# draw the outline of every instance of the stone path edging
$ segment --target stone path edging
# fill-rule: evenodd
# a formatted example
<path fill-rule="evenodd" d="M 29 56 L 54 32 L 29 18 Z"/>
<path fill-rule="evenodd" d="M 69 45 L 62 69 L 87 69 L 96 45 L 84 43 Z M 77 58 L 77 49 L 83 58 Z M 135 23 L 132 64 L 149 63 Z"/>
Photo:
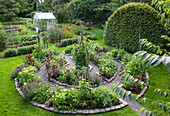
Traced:
<path fill-rule="evenodd" d="M 140 99 L 144 94 L 148 88 L 149 82 L 149 76 L 147 71 L 146 73 L 146 79 L 147 77 L 146 85 L 141 91 L 138 95 L 137 93 L 137 95 Z M 121 87 L 124 85 L 123 84 L 122 84 L 118 86 L 120 88 L 125 89 Z M 133 93 L 132 92 L 132 94 L 133 94 Z"/>
<path fill-rule="evenodd" d="M 101 76 L 105 81 L 109 83 L 116 78 L 116 77 L 118 73 L 117 71 L 115 74 L 111 77 L 113 78 L 108 79 L 100 74 L 101 73 L 97 72 L 97 75 Z"/>
<path fill-rule="evenodd" d="M 48 107 L 44 104 L 40 104 L 34 101 L 29 101 L 32 105 L 37 106 L 43 109 L 54 112 L 64 114 L 93 114 L 102 113 L 110 111 L 112 111 L 124 108 L 124 107 L 128 106 L 128 103 L 123 100 L 120 98 L 119 99 L 122 103 L 118 105 L 107 108 L 97 109 L 92 109 L 88 110 L 90 109 L 80 110 L 72 111 L 66 110 L 64 111 L 56 109 L 53 107 Z M 15 85 L 16 89 L 23 98 L 25 98 L 24 94 L 19 87 L 19 83 L 17 79 L 15 77 L 14 81 L 15 79 Z"/>
<path fill-rule="evenodd" d="M 60 86 L 71 87 L 78 87 L 76 86 L 67 84 L 59 82 L 60 81 L 56 81 L 56 80 L 51 78 L 50 81 L 55 83 Z M 97 87 L 99 86 L 91 85 L 89 86 L 93 88 Z"/>

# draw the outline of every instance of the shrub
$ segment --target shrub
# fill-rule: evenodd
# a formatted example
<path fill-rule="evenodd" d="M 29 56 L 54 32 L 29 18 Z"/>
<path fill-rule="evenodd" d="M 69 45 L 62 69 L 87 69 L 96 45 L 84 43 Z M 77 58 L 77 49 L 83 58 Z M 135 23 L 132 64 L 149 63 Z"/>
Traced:
<path fill-rule="evenodd" d="M 100 47 L 98 46 L 96 46 L 95 49 L 95 51 L 99 53 L 100 52 L 102 51 Z"/>
<path fill-rule="evenodd" d="M 33 49 L 34 49 L 34 45 L 29 45 L 31 46 L 19 47 L 17 50 L 18 55 L 22 55 L 32 53 Z"/>
<path fill-rule="evenodd" d="M 21 46 L 25 46 L 32 45 L 38 43 L 35 41 L 24 41 L 26 42 L 22 42 Z"/>
<path fill-rule="evenodd" d="M 28 67 L 27 63 L 26 65 L 21 65 L 16 68 L 11 74 L 12 79 L 13 78 L 16 78 L 17 77 L 19 72 L 23 70 L 21 69 Z"/>
<path fill-rule="evenodd" d="M 75 31 L 75 34 L 80 35 L 81 33 L 81 31 L 79 29 L 76 33 Z"/>
<path fill-rule="evenodd" d="M 139 32 L 140 34 L 140 38 L 147 38 L 148 40 L 149 41 L 159 45 L 160 46 L 164 48 L 164 46 L 166 43 L 166 41 L 162 39 L 161 40 L 161 35 L 162 35 L 167 33 L 164 28 L 162 24 L 159 22 L 159 18 L 157 18 L 157 11 L 153 8 L 147 4 L 143 3 L 129 3 L 117 9 L 111 16 L 108 21 L 104 34 L 104 39 L 106 44 L 110 45 L 117 44 L 121 47 L 123 47 L 126 51 L 134 53 L 135 52 L 139 50 Z"/>
<path fill-rule="evenodd" d="M 91 40 L 97 40 L 96 36 L 93 34 L 91 35 L 86 35 L 87 38 Z"/>
<path fill-rule="evenodd" d="M 6 34 L 4 30 L 3 31 L 3 26 L 0 21 L 0 51 L 2 51 L 6 48 L 7 44 L 6 45 L 7 41 L 6 38 Z"/>
<path fill-rule="evenodd" d="M 135 82 L 131 82 L 124 80 L 122 80 L 123 88 L 124 88 L 129 91 L 130 91 L 135 94 L 139 94 L 142 89 L 144 88 L 144 84 L 142 85 L 140 85 L 139 81 Z"/>
<path fill-rule="evenodd" d="M 84 31 L 83 34 L 85 36 L 89 35 L 93 35 L 93 33 Z"/>
<path fill-rule="evenodd" d="M 48 38 L 49 42 L 54 43 L 59 41 L 65 38 L 65 36 L 66 36 L 64 32 L 61 28 L 58 27 L 50 30 L 49 29 L 47 36 L 48 34 Z"/>
<path fill-rule="evenodd" d="M 18 81 L 20 82 L 21 86 L 25 85 L 31 82 L 32 82 L 38 78 L 38 76 L 36 72 L 38 70 L 36 68 L 32 66 L 28 66 L 28 67 L 22 69 L 22 72 L 19 72 L 19 74 L 17 78 Z"/>
<path fill-rule="evenodd" d="M 116 62 L 112 59 L 101 59 L 98 61 L 100 65 L 99 69 L 99 73 L 103 76 L 104 76 L 109 79 L 113 77 L 112 76 L 116 73 L 114 72 L 117 72 L 118 66 Z"/>
<path fill-rule="evenodd" d="M 79 39 L 77 38 L 73 38 L 69 39 L 65 39 L 61 41 L 61 46 L 64 47 L 78 42 Z"/>
<path fill-rule="evenodd" d="M 86 66 L 86 54 L 83 46 L 79 45 L 80 46 L 76 46 L 75 51 L 73 54 L 73 59 L 75 63 L 76 69 L 80 69 L 84 66 Z"/>
<path fill-rule="evenodd" d="M 98 63 L 98 62 L 100 58 L 100 56 L 99 55 L 95 55 L 93 58 L 93 61 L 97 63 Z"/>
<path fill-rule="evenodd" d="M 46 82 L 43 82 L 39 83 L 39 88 L 35 89 L 34 92 L 35 96 L 34 94 L 33 100 L 37 101 L 37 102 L 42 104 L 43 102 L 43 104 L 51 98 L 53 93 L 52 88 L 50 84 Z"/>
<path fill-rule="evenodd" d="M 66 54 L 71 54 L 71 51 L 74 49 L 72 48 L 74 47 L 70 46 L 66 48 L 65 51 Z"/>
<path fill-rule="evenodd" d="M 102 80 L 101 79 L 99 76 L 94 76 L 96 77 L 92 77 L 91 76 L 90 81 L 92 85 L 96 85 L 99 86 Z"/>
<path fill-rule="evenodd" d="M 144 69 L 145 71 L 144 64 L 142 63 L 139 62 L 141 61 L 136 62 L 134 57 L 133 57 L 130 62 L 127 63 L 125 67 L 125 71 L 131 75 L 135 76 L 133 77 L 144 81 L 146 78 L 145 73 Z"/>
<path fill-rule="evenodd" d="M 15 49 L 8 49 L 4 51 L 4 56 L 6 57 L 10 57 L 18 55 L 17 54 L 17 50 Z"/>
<path fill-rule="evenodd" d="M 105 47 L 102 47 L 102 51 L 105 52 L 109 51 L 109 48 L 107 46 L 103 46 Z"/>
<path fill-rule="evenodd" d="M 116 58 L 117 60 L 121 60 L 125 57 L 127 56 L 125 56 L 127 52 L 123 49 L 118 49 L 118 52 Z"/>
<path fill-rule="evenodd" d="M 33 39 L 29 36 L 25 35 L 21 35 L 21 41 L 23 42 L 28 41 L 32 41 Z"/>
<path fill-rule="evenodd" d="M 31 100 L 32 100 L 35 94 L 35 92 L 34 94 L 35 89 L 39 88 L 39 83 L 35 81 L 34 81 L 30 83 L 28 83 L 28 84 L 24 86 L 22 90 L 24 94 L 26 99 Z"/>
<path fill-rule="evenodd" d="M 118 49 L 112 49 L 111 52 L 113 57 L 116 57 L 118 53 Z"/>
<path fill-rule="evenodd" d="M 116 94 L 113 93 L 115 92 L 112 92 L 110 88 L 106 86 L 100 86 L 97 88 L 93 89 L 92 93 L 94 93 L 94 95 L 92 95 L 93 97 L 92 96 L 93 100 L 93 108 L 97 107 L 99 108 L 108 107 L 116 105 L 120 103 L 119 100 L 118 95 Z"/>
<path fill-rule="evenodd" d="M 43 54 L 42 47 L 40 44 L 36 44 L 34 47 L 33 54 L 34 58 L 41 59 L 43 58 Z"/>
<path fill-rule="evenodd" d="M 34 66 L 39 70 L 41 67 L 41 61 L 40 63 L 37 59 L 33 59 L 35 58 L 31 55 L 29 54 L 25 56 L 24 64 L 25 62 L 25 64 Z"/>

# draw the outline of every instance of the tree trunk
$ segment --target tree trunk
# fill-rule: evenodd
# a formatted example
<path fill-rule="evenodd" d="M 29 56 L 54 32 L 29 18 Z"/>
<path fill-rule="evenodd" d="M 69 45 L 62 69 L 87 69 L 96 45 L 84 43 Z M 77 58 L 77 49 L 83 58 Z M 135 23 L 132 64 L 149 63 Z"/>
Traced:
<path fill-rule="evenodd" d="M 168 74 L 170 74 L 170 63 L 168 63 L 167 66 L 168 70 Z"/>
<path fill-rule="evenodd" d="M 70 27 L 72 24 L 72 20 L 74 19 L 70 18 Z"/>
<path fill-rule="evenodd" d="M 91 25 L 91 21 L 89 21 L 88 30 L 92 30 L 90 29 Z"/>

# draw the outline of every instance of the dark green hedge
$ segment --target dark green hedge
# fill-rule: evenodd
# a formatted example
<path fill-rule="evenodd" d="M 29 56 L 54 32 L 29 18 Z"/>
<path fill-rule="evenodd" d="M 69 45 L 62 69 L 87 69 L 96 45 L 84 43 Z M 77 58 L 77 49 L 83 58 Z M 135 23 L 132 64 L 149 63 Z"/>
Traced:
<path fill-rule="evenodd" d="M 18 55 L 17 54 L 17 49 L 8 49 L 4 51 L 4 56 L 6 57 L 10 57 Z"/>
<path fill-rule="evenodd" d="M 77 43 L 79 39 L 77 38 L 73 38 L 69 39 L 63 39 L 61 42 L 61 46 L 64 47 L 65 47 L 72 44 Z"/>
<path fill-rule="evenodd" d="M 32 52 L 34 48 L 34 45 L 32 45 L 28 46 L 20 47 L 16 49 L 8 49 L 4 51 L 4 56 L 6 57 L 10 57 L 18 55 L 21 55 L 33 53 Z"/>
<path fill-rule="evenodd" d="M 17 50 L 18 55 L 21 55 L 33 53 L 32 52 L 34 48 L 34 45 L 30 45 L 30 46 L 19 47 Z"/>
<path fill-rule="evenodd" d="M 110 45 L 117 44 L 121 47 L 125 49 L 126 51 L 134 53 L 135 52 L 139 50 L 139 32 L 140 34 L 141 39 L 146 38 L 151 42 L 164 48 L 165 48 L 165 45 L 166 41 L 162 39 L 161 40 L 161 35 L 165 34 L 167 33 L 157 17 L 157 11 L 153 8 L 147 4 L 143 3 L 130 3 L 123 6 L 122 6 L 115 11 L 108 20 L 104 34 L 104 39 L 106 44 Z"/>

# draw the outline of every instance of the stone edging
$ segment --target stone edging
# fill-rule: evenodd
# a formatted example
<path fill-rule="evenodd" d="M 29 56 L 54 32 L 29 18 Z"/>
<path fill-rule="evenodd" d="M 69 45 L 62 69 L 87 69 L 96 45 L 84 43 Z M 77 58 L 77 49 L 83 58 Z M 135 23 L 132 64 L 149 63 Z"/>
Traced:
<path fill-rule="evenodd" d="M 146 73 L 146 79 L 147 77 L 146 85 L 141 91 L 139 94 L 136 95 L 140 98 L 141 97 L 142 97 L 148 88 L 149 82 L 149 76 L 147 71 Z M 125 89 L 121 87 L 124 85 L 123 84 L 122 84 L 118 86 L 120 88 Z"/>
<path fill-rule="evenodd" d="M 97 75 L 101 76 L 105 81 L 109 83 L 116 78 L 116 77 L 118 73 L 117 71 L 115 74 L 111 77 L 113 78 L 108 79 L 100 74 L 101 73 L 97 72 Z"/>
<path fill-rule="evenodd" d="M 67 56 L 73 56 L 70 54 L 66 54 L 65 51 L 60 52 L 64 54 Z"/>
<path fill-rule="evenodd" d="M 77 86 L 67 84 L 59 82 L 60 81 L 56 81 L 56 80 L 51 78 L 50 81 L 55 83 L 60 86 L 64 86 L 69 88 L 70 87 L 75 87 L 76 89 Z M 97 85 L 91 85 L 89 86 L 93 88 L 98 87 Z"/>
<path fill-rule="evenodd" d="M 46 62 L 42 63 L 40 67 L 42 67 L 45 63 Z"/>
<path fill-rule="evenodd" d="M 128 103 L 124 101 L 120 98 L 119 99 L 122 103 L 118 105 L 107 108 L 98 109 L 94 109 L 88 110 L 90 109 L 81 110 L 71 111 L 67 110 L 63 111 L 56 109 L 53 107 L 48 107 L 44 104 L 40 104 L 34 101 L 30 101 L 26 100 L 32 104 L 32 105 L 37 106 L 43 109 L 54 112 L 62 114 L 93 114 L 102 113 L 110 111 L 112 111 L 124 108 L 124 107 L 128 106 Z M 19 87 L 19 83 L 17 79 L 15 77 L 14 81 L 15 79 L 15 83 L 16 89 L 23 98 L 25 97 L 24 94 Z"/>

